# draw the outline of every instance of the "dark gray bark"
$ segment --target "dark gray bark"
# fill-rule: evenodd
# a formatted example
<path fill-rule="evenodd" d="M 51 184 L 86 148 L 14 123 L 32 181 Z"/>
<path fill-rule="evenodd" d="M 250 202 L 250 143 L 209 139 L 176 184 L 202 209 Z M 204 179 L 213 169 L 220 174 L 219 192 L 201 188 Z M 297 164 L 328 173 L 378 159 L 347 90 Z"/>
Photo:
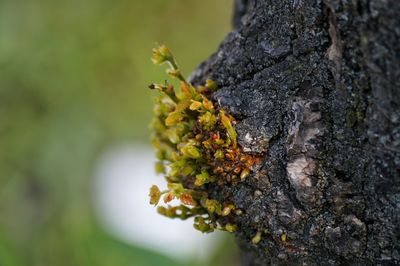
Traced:
<path fill-rule="evenodd" d="M 232 220 L 241 228 L 236 235 L 243 254 L 243 265 L 400 265 L 400 0 L 324 0 L 235 0 L 236 9 L 234 19 L 235 28 L 225 39 L 217 52 L 201 65 L 191 78 L 194 83 L 201 83 L 208 77 L 218 82 L 220 89 L 212 97 L 240 121 L 236 127 L 240 144 L 245 151 L 264 155 L 263 165 L 254 175 L 238 185 L 210 188 L 216 198 L 232 197 L 235 204 L 245 212 Z M 250 240 L 258 231 L 262 231 L 262 241 L 255 246 Z M 281 239 L 283 234 L 287 235 L 286 242 Z"/>

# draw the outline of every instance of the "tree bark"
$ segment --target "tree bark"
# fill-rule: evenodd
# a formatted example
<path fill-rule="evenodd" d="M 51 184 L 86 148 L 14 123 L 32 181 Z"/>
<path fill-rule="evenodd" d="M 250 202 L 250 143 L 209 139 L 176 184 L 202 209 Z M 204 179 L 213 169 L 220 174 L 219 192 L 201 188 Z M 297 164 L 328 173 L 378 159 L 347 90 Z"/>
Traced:
<path fill-rule="evenodd" d="M 240 121 L 236 126 L 239 142 L 244 151 L 264 156 L 262 168 L 238 185 L 215 188 L 209 193 L 231 195 L 236 207 L 243 209 L 243 214 L 233 218 L 240 230 L 235 234 L 242 253 L 242 265 L 400 265 L 400 2 L 396 0 L 235 0 L 234 29 L 225 39 L 217 52 L 201 65 L 191 76 L 192 83 L 198 84 L 211 77 L 221 88 L 213 94 L 213 99 Z M 254 245 L 251 240 L 257 232 L 261 232 L 261 241 Z"/>

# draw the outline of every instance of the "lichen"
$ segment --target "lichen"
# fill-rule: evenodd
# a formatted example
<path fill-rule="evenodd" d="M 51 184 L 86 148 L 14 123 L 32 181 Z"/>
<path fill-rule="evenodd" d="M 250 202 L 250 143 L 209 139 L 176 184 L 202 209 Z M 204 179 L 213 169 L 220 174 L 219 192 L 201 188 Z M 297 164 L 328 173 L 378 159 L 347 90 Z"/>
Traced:
<path fill-rule="evenodd" d="M 185 80 L 171 52 L 164 44 L 153 50 L 152 61 L 157 65 L 165 64 L 169 65 L 167 72 L 171 77 L 178 79 L 180 83 L 179 90 L 175 90 L 174 86 L 165 81 L 165 84 L 151 84 L 149 88 L 160 90 L 160 95 L 155 99 L 154 118 L 151 125 L 152 129 L 152 143 L 157 152 L 156 172 L 164 175 L 167 182 L 167 189 L 162 191 L 156 186 L 150 187 L 150 204 L 158 205 L 161 197 L 166 205 L 175 199 L 180 200 L 180 205 L 174 206 L 158 206 L 158 212 L 168 217 L 186 219 L 194 216 L 194 227 L 202 232 L 211 232 L 217 229 L 233 232 L 239 228 L 236 224 L 228 223 L 229 219 L 220 219 L 232 215 L 239 215 L 243 212 L 234 206 L 232 200 L 227 198 L 221 201 L 211 198 L 208 192 L 209 185 L 222 186 L 229 184 L 236 184 L 246 179 L 252 171 L 253 166 L 259 162 L 259 157 L 244 153 L 237 141 L 237 134 L 235 128 L 236 120 L 229 114 L 210 100 L 210 94 L 218 88 L 216 82 L 209 80 L 202 86 L 194 86 Z"/>

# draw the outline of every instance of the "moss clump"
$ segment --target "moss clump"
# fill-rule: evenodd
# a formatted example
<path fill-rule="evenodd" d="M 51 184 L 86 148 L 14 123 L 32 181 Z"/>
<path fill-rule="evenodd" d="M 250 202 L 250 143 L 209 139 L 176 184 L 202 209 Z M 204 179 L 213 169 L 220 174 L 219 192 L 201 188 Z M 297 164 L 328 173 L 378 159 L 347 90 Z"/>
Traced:
<path fill-rule="evenodd" d="M 162 191 L 156 186 L 152 186 L 150 190 L 150 203 L 157 205 L 161 197 L 166 204 L 175 199 L 180 200 L 181 204 L 177 206 L 158 206 L 158 212 L 168 217 L 186 219 L 194 216 L 194 227 L 203 232 L 211 232 L 216 229 L 232 232 L 237 231 L 237 226 L 226 222 L 222 222 L 220 218 L 239 213 L 231 201 L 227 199 L 222 202 L 210 198 L 207 192 L 207 186 L 212 185 L 222 186 L 228 183 L 236 183 L 244 180 L 250 173 L 253 165 L 259 161 L 257 157 L 244 153 L 237 143 L 237 136 L 234 126 L 236 122 L 234 118 L 212 102 L 209 98 L 210 93 L 218 88 L 213 80 L 207 80 L 204 86 L 195 87 L 185 80 L 170 50 L 164 46 L 153 49 L 152 61 L 156 64 L 168 64 L 169 68 L 166 73 L 180 81 L 180 86 L 178 91 L 170 83 L 160 84 L 151 84 L 149 88 L 158 90 L 162 93 L 156 98 L 154 112 L 155 116 L 152 123 L 152 144 L 157 150 L 157 156 L 156 171 L 165 175 L 167 183 L 167 189 Z"/>

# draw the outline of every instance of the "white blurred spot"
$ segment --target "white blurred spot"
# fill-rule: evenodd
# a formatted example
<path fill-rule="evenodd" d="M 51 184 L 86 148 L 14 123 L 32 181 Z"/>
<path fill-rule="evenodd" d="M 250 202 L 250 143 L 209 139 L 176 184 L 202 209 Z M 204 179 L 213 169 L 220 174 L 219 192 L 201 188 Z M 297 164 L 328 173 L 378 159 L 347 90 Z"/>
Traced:
<path fill-rule="evenodd" d="M 95 172 L 94 186 L 95 206 L 99 218 L 108 230 L 117 237 L 128 242 L 145 247 L 182 260 L 191 259 L 205 260 L 215 246 L 222 233 L 203 234 L 193 228 L 193 220 L 173 220 L 157 214 L 156 208 L 150 205 L 148 196 L 150 185 L 157 184 L 162 191 L 167 185 L 162 176 L 156 176 L 154 169 L 155 156 L 153 151 L 150 147 L 139 145 L 125 145 L 110 150 L 101 157 Z"/>

